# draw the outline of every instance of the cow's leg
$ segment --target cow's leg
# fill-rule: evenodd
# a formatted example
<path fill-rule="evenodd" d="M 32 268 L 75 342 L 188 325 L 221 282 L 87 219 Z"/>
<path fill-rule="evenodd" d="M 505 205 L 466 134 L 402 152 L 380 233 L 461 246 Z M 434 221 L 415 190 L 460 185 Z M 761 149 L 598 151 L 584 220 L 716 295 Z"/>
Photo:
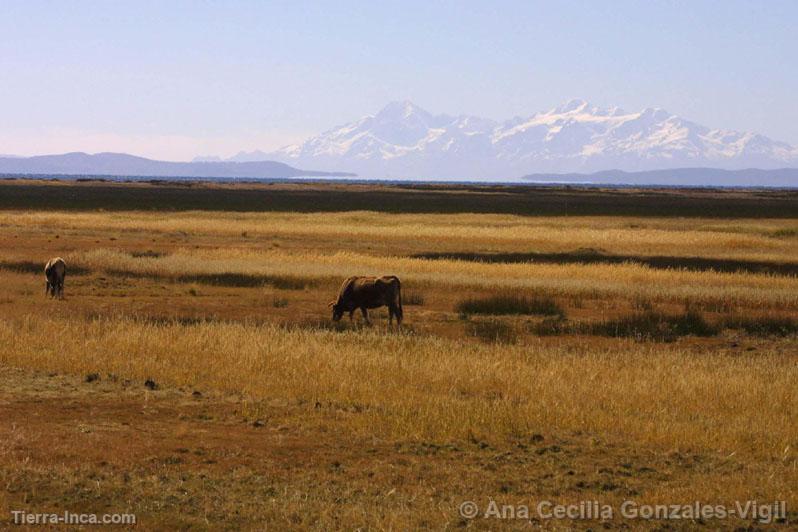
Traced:
<path fill-rule="evenodd" d="M 396 320 L 397 326 L 401 327 L 402 319 L 402 315 L 401 308 L 394 304 L 393 303 L 390 307 L 392 314 L 395 316 Z"/>
<path fill-rule="evenodd" d="M 394 310 L 392 306 L 390 305 L 388 305 L 389 321 L 389 326 L 392 326 L 394 314 Z"/>
<path fill-rule="evenodd" d="M 370 324 L 368 313 L 367 309 L 365 307 L 361 307 L 361 311 L 366 324 Z"/>
<path fill-rule="evenodd" d="M 51 286 L 49 281 L 50 280 L 46 281 L 46 289 L 45 293 L 46 297 L 50 295 Z"/>
<path fill-rule="evenodd" d="M 353 316 L 355 311 L 354 309 L 349 312 L 350 323 L 351 322 L 353 321 Z"/>

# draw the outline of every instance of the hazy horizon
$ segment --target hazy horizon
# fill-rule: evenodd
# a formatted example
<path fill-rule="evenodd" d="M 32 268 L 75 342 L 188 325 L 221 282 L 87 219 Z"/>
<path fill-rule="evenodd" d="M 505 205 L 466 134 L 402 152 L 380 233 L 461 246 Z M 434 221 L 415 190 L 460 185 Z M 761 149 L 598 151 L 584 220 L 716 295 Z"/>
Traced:
<path fill-rule="evenodd" d="M 793 25 L 798 18 L 798 4 L 791 2 L 723 2 L 613 3 L 569 2 L 543 3 L 411 2 L 393 5 L 347 2 L 330 5 L 241 2 L 219 4 L 187 2 L 118 4 L 87 2 L 65 3 L 6 1 L 0 25 L 0 63 L 6 75 L 0 90 L 0 153 L 22 155 L 71 152 L 125 152 L 165 160 L 187 161 L 198 155 L 229 156 L 242 150 L 273 150 L 376 111 L 390 101 L 409 99 L 424 108 L 451 115 L 468 114 L 499 119 L 546 110 L 576 96 L 600 106 L 639 109 L 653 105 L 712 127 L 756 132 L 798 146 L 798 106 L 794 105 L 798 82 Z"/>

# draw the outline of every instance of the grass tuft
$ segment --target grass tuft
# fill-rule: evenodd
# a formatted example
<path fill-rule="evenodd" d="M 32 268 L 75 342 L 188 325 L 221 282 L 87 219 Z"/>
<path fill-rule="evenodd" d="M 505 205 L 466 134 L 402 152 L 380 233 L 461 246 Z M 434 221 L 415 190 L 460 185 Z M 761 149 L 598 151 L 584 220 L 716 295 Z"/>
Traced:
<path fill-rule="evenodd" d="M 335 322 L 330 319 L 316 319 L 312 318 L 301 321 L 285 324 L 281 327 L 289 331 L 297 331 L 320 332 L 324 331 L 342 333 L 340 332 L 355 331 L 364 328 L 360 322 L 350 322 L 348 319 Z"/>
<path fill-rule="evenodd" d="M 643 297 L 638 295 L 632 301 L 632 307 L 636 310 L 647 311 L 645 312 L 651 311 L 655 308 L 650 298 Z"/>
<path fill-rule="evenodd" d="M 767 234 L 769 236 L 773 238 L 789 238 L 798 237 L 798 229 L 778 229 L 780 230 L 775 230 Z"/>
<path fill-rule="evenodd" d="M 201 273 L 180 275 L 176 278 L 178 282 L 185 283 L 196 283 L 217 286 L 250 288 L 270 285 L 278 289 L 289 290 L 301 290 L 311 285 L 310 280 L 289 276 L 246 274 L 244 273 L 225 272 L 221 273 Z"/>
<path fill-rule="evenodd" d="M 539 322 L 532 325 L 530 329 L 532 333 L 542 336 L 559 336 L 571 332 L 571 327 L 569 326 L 569 322 L 561 317 L 548 317 Z"/>
<path fill-rule="evenodd" d="M 425 302 L 425 297 L 422 293 L 418 292 L 408 292 L 403 294 L 402 295 L 402 301 L 404 305 L 423 306 Z"/>
<path fill-rule="evenodd" d="M 490 320 L 486 321 L 476 321 L 468 323 L 466 329 L 468 334 L 477 338 L 486 343 L 507 344 L 515 344 L 518 340 L 518 334 L 514 327 L 508 324 L 498 320 Z"/>

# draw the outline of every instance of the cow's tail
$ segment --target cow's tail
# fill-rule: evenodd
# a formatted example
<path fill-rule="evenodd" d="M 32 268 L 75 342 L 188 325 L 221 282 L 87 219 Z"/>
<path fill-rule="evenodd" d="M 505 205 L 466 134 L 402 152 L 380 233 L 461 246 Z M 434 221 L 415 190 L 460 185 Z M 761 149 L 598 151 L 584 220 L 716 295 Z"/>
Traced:
<path fill-rule="evenodd" d="M 401 283 L 398 278 L 396 280 L 397 284 L 397 288 L 395 296 L 395 300 L 396 312 L 397 320 L 400 325 L 403 319 L 403 313 L 401 291 Z"/>

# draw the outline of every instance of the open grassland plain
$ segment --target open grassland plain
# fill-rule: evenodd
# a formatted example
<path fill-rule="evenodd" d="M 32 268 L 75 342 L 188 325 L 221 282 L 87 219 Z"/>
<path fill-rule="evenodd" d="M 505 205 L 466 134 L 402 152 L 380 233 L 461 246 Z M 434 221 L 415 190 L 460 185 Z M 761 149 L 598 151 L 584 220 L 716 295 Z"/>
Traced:
<path fill-rule="evenodd" d="M 582 190 L 499 187 L 406 187 L 308 184 L 254 185 L 68 183 L 19 181 L 0 182 L 0 528 L 12 525 L 12 510 L 136 514 L 142 529 L 387 529 L 598 529 L 750 529 L 798 527 L 798 196 L 787 191 Z M 385 309 L 373 313 L 373 324 L 330 321 L 329 304 L 344 277 L 391 274 L 401 277 L 405 327 L 388 327 Z M 753 517 L 624 520 L 619 511 L 625 500 L 634 504 L 733 505 L 755 500 L 761 504 L 785 501 L 786 514 L 767 522 Z M 544 519 L 535 509 L 542 500 L 564 505 L 592 501 L 615 509 L 607 519 Z M 68 266 L 64 300 L 45 299 L 43 265 L 52 256 L 63 256 Z M 530 516 L 482 516 L 491 504 L 530 508 Z M 481 510 L 474 520 L 459 511 L 468 500 Z"/>

